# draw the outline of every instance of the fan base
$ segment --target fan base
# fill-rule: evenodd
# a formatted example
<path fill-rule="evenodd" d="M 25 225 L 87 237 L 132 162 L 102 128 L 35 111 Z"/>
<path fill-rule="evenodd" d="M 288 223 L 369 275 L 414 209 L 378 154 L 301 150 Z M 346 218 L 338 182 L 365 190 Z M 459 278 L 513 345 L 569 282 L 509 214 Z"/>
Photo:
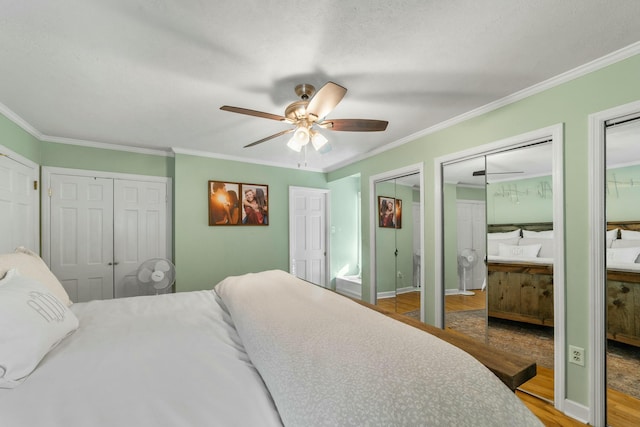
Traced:
<path fill-rule="evenodd" d="M 458 294 L 460 295 L 471 296 L 475 295 L 475 292 L 469 291 L 459 291 Z"/>

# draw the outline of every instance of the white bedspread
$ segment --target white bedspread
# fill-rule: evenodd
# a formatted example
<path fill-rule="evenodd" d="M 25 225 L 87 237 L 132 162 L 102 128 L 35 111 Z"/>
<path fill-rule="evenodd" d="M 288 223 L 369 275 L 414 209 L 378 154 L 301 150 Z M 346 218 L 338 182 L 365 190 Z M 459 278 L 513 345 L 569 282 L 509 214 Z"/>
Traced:
<path fill-rule="evenodd" d="M 215 288 L 230 312 L 247 351 L 270 391 L 285 425 L 290 426 L 510 426 L 541 426 L 540 422 L 502 382 L 474 358 L 461 350 L 429 334 L 380 314 L 327 290 L 310 284 L 281 271 L 270 271 L 225 279 Z"/>
<path fill-rule="evenodd" d="M 14 389 L 0 389 L 0 425 L 9 427 L 56 426 L 74 427 L 167 426 L 265 426 L 282 425 L 275 406 L 259 375 L 250 361 L 226 312 L 222 309 L 214 292 L 203 291 L 157 296 L 130 298 L 74 304 L 71 308 L 80 320 L 80 328 L 46 356 L 40 365 L 23 384 Z"/>

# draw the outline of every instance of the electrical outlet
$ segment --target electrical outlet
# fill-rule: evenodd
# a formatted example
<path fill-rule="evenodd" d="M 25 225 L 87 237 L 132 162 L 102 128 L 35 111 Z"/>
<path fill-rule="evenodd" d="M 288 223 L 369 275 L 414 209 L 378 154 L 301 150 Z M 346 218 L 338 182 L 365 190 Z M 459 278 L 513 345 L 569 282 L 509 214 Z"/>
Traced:
<path fill-rule="evenodd" d="M 572 363 L 582 366 L 586 365 L 585 364 L 584 356 L 584 349 L 579 347 L 570 345 L 569 348 L 569 362 Z"/>

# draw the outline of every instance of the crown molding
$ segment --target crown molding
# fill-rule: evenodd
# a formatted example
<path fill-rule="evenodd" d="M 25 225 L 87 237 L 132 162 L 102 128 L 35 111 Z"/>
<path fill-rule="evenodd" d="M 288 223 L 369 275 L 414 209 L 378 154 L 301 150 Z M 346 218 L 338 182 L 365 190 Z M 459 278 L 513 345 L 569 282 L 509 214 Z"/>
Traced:
<path fill-rule="evenodd" d="M 139 147 L 130 146 L 92 141 L 69 138 L 51 136 L 47 135 L 42 135 L 40 141 L 72 145 L 110 150 L 130 152 L 140 154 L 154 155 L 158 156 L 173 157 L 173 153 L 169 150 L 152 149 Z"/>

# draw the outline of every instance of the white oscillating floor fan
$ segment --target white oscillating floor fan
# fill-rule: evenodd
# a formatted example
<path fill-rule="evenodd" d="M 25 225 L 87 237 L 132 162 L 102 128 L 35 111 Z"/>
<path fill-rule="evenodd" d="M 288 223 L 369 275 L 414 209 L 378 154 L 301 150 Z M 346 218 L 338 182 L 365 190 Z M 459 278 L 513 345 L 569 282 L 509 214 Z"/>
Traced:
<path fill-rule="evenodd" d="M 459 294 L 468 296 L 475 295 L 475 293 L 467 290 L 467 282 L 468 274 L 478 262 L 478 257 L 477 253 L 474 249 L 470 248 L 463 249 L 458 257 L 458 264 L 462 267 L 463 271 L 463 290 L 459 292 Z"/>
<path fill-rule="evenodd" d="M 143 285 L 151 285 L 157 294 L 164 293 L 172 286 L 175 281 L 175 267 L 169 260 L 161 258 L 153 258 L 143 262 L 138 269 L 137 276 L 138 282 Z"/>

